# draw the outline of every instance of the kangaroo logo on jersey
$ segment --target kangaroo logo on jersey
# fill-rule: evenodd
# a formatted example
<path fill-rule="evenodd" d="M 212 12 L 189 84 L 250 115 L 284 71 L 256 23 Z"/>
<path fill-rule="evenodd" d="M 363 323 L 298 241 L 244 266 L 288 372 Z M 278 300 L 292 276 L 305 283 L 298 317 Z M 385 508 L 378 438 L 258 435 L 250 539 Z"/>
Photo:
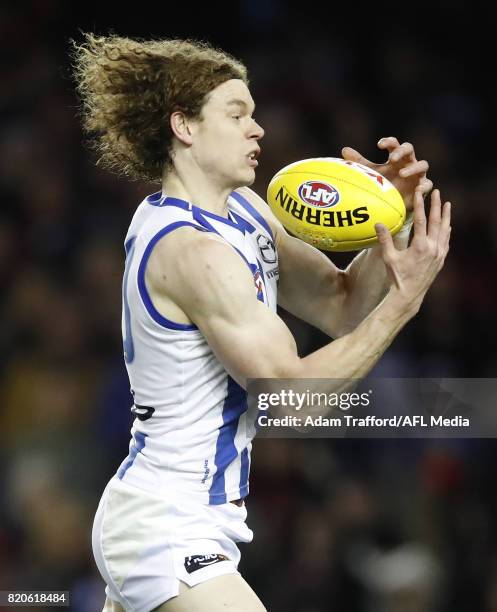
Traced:
<path fill-rule="evenodd" d="M 299 186 L 298 195 L 305 203 L 318 209 L 328 208 L 337 204 L 340 198 L 340 194 L 336 188 L 326 183 L 319 181 L 307 181 Z"/>
<path fill-rule="evenodd" d="M 229 561 L 228 557 L 222 554 L 208 554 L 204 555 L 196 555 L 185 557 L 184 567 L 189 574 L 193 573 L 193 572 L 203 568 L 203 567 L 207 567 L 223 561 Z"/>
<path fill-rule="evenodd" d="M 262 258 L 264 262 L 272 264 L 276 262 L 277 258 L 275 247 L 273 241 L 263 234 L 259 234 L 257 237 L 257 242 L 260 252 Z"/>

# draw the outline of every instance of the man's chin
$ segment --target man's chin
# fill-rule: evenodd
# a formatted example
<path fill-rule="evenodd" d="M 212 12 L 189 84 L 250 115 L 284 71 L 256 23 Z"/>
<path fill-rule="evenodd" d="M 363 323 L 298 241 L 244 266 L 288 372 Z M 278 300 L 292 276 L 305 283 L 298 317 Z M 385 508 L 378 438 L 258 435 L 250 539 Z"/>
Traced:
<path fill-rule="evenodd" d="M 256 175 L 255 176 L 255 171 L 251 171 L 251 176 L 248 176 L 244 179 L 240 179 L 244 181 L 242 182 L 240 182 L 239 187 L 251 186 L 255 181 Z"/>
<path fill-rule="evenodd" d="M 245 175 L 241 175 L 235 179 L 231 182 L 231 190 L 233 191 L 239 188 L 251 186 L 255 181 L 256 176 L 253 169 L 250 173 L 245 173 Z"/>

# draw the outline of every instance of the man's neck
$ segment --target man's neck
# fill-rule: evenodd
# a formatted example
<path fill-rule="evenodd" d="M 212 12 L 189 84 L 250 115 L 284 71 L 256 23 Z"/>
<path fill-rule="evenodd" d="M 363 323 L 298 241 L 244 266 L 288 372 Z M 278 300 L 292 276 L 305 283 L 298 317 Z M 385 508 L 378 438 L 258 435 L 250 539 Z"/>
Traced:
<path fill-rule="evenodd" d="M 233 188 L 221 188 L 212 184 L 204 175 L 200 174 L 196 177 L 190 176 L 187 183 L 177 171 L 173 168 L 166 173 L 163 177 L 162 186 L 162 193 L 169 197 L 185 200 L 203 209 L 220 216 L 227 217 L 227 199 Z"/>

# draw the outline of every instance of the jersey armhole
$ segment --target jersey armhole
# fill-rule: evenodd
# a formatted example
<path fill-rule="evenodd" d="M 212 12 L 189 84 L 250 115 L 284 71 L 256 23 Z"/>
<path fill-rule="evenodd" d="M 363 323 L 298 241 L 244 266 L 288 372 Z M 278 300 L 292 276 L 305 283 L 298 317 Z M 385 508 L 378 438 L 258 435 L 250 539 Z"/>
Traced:
<path fill-rule="evenodd" d="M 145 307 L 148 313 L 156 323 L 170 330 L 185 331 L 197 331 L 198 327 L 193 324 L 178 323 L 169 319 L 164 316 L 155 308 L 145 283 L 145 275 L 147 264 L 153 249 L 159 240 L 173 231 L 181 227 L 188 226 L 203 232 L 207 231 L 206 229 L 188 221 L 177 221 L 163 228 L 153 236 L 147 245 L 141 259 L 138 270 L 137 283 L 140 296 Z"/>

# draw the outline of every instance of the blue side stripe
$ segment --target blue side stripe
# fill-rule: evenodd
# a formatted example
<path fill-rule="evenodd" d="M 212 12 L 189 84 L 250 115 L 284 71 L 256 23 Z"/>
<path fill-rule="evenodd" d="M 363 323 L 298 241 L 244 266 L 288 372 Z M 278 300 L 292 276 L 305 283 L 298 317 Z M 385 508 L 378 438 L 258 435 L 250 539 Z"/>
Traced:
<path fill-rule="evenodd" d="M 131 260 L 133 256 L 136 236 L 133 236 L 125 243 L 126 261 L 125 271 L 122 284 L 122 296 L 124 312 L 125 326 L 125 334 L 123 340 L 123 344 L 124 358 L 126 363 L 132 363 L 134 360 L 134 345 L 131 328 L 131 317 L 129 304 L 127 296 L 128 280 Z"/>
<path fill-rule="evenodd" d="M 229 195 L 232 197 L 250 214 L 263 226 L 271 237 L 274 243 L 274 238 L 273 234 L 269 225 L 262 215 L 242 196 L 238 192 L 233 192 Z"/>
<path fill-rule="evenodd" d="M 234 441 L 237 430 L 240 417 L 243 413 L 247 411 L 247 395 L 245 390 L 241 387 L 228 375 L 228 383 L 227 394 L 223 408 L 223 423 L 219 429 L 219 433 L 216 445 L 216 451 L 214 461 L 217 469 L 213 477 L 212 483 L 209 492 L 209 504 L 222 504 L 227 502 L 227 498 L 225 486 L 225 472 L 228 467 L 236 458 L 238 454 Z"/>
<path fill-rule="evenodd" d="M 240 489 L 240 499 L 248 495 L 249 477 L 249 463 L 248 448 L 245 448 L 241 454 L 241 464 L 240 481 L 239 485 Z"/>
<path fill-rule="evenodd" d="M 157 242 L 164 236 L 178 228 L 184 226 L 190 226 L 199 231 L 205 231 L 205 229 L 187 221 L 177 221 L 163 228 L 156 234 L 153 237 L 147 246 L 141 260 L 138 272 L 138 286 L 139 292 L 145 307 L 153 319 L 159 324 L 169 329 L 180 330 L 197 330 L 197 325 L 178 323 L 170 320 L 159 313 L 153 304 L 147 289 L 145 281 L 145 273 L 147 264 L 152 251 Z"/>
<path fill-rule="evenodd" d="M 188 202 L 184 200 L 178 199 L 180 198 L 167 197 L 164 202 L 164 205 L 169 205 L 174 206 L 180 208 L 184 210 L 190 210 L 192 205 Z"/>
<path fill-rule="evenodd" d="M 133 464 L 135 460 L 138 453 L 142 451 L 145 446 L 145 442 L 147 435 L 141 432 L 136 431 L 134 435 L 134 441 L 127 460 L 120 468 L 117 474 L 117 476 L 121 481 L 127 471 Z"/>

